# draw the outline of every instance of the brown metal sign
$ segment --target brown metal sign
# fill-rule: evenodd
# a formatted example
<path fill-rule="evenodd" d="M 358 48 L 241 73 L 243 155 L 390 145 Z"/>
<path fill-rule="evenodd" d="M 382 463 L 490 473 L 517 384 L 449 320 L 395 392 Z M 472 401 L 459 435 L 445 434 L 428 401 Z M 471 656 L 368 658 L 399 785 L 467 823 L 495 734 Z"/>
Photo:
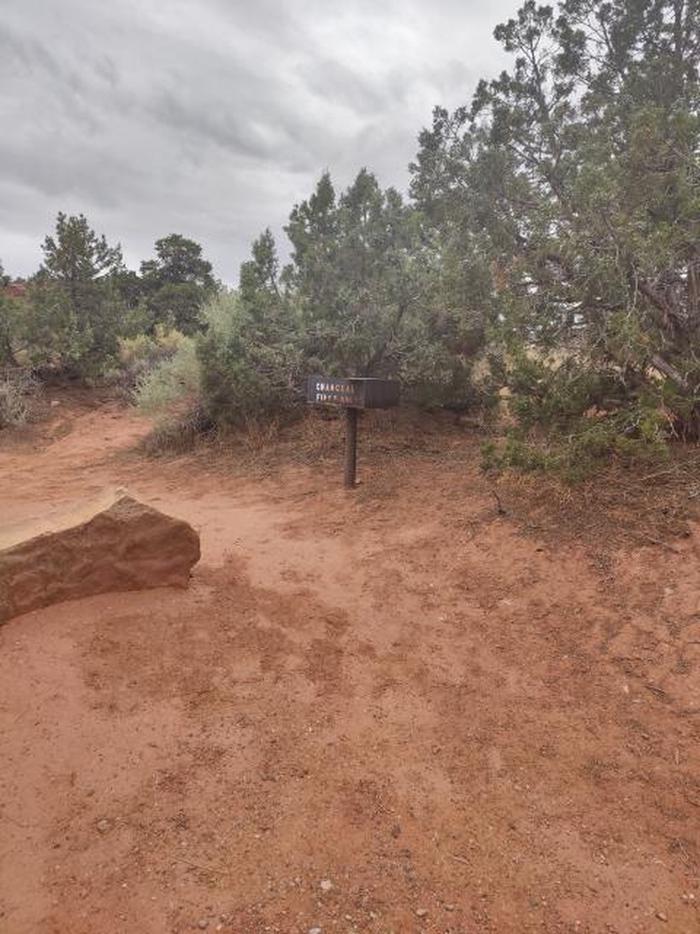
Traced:
<path fill-rule="evenodd" d="M 307 380 L 307 401 L 312 403 L 338 405 L 346 407 L 367 408 L 389 408 L 399 405 L 399 383 L 395 381 L 375 378 L 340 378 L 313 376 Z"/>
<path fill-rule="evenodd" d="M 345 406 L 358 406 L 356 390 L 351 379 L 339 379 L 323 377 L 309 377 L 307 385 L 307 401 L 320 404 L 329 404 Z"/>
<path fill-rule="evenodd" d="M 394 381 L 372 378 L 339 378 L 312 376 L 307 379 L 307 401 L 311 403 L 336 405 L 346 407 L 345 464 L 344 479 L 346 488 L 354 488 L 356 484 L 357 437 L 358 410 L 368 408 L 387 408 L 399 405 L 399 383 Z"/>

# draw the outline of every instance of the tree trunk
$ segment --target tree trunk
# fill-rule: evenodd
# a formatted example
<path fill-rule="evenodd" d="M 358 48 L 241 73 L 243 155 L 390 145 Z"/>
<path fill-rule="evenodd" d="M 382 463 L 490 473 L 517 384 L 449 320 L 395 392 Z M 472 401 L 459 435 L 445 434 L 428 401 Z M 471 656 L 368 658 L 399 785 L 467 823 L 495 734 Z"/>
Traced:
<path fill-rule="evenodd" d="M 677 369 L 658 354 L 654 354 L 651 359 L 651 364 L 660 372 L 670 379 L 681 389 L 685 392 L 690 392 L 690 387 L 686 379 Z"/>

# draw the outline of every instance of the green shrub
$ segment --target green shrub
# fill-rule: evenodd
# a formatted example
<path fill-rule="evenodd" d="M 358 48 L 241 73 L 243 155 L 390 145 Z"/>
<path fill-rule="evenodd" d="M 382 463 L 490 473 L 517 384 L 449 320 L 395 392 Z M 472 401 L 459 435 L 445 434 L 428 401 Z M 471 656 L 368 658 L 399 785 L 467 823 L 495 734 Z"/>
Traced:
<path fill-rule="evenodd" d="M 574 422 L 589 412 L 615 409 L 624 404 L 634 387 L 620 370 L 600 366 L 573 353 L 557 361 L 551 361 L 520 350 L 509 360 L 505 376 L 511 396 L 510 411 L 525 429 L 537 425 L 556 431 L 565 431 Z"/>
<path fill-rule="evenodd" d="M 153 334 L 140 333 L 132 337 L 123 337 L 118 340 L 117 366 L 111 375 L 112 381 L 128 392 L 133 393 L 153 370 L 173 357 L 187 339 L 179 332 L 165 329 L 162 325 L 157 325 Z"/>
<path fill-rule="evenodd" d="M 276 315 L 272 309 L 264 316 L 257 316 L 247 309 L 235 293 L 229 292 L 216 295 L 204 308 L 207 330 L 197 340 L 197 358 L 199 363 L 202 405 L 207 417 L 218 426 L 245 426 L 253 419 L 286 421 L 299 414 L 301 398 L 299 389 L 302 373 L 301 358 L 291 323 L 282 308 Z"/>
<path fill-rule="evenodd" d="M 639 406 L 610 415 L 583 417 L 570 424 L 567 432 L 550 431 L 545 434 L 513 429 L 500 444 L 489 442 L 482 447 L 482 467 L 487 470 L 513 469 L 525 472 L 550 472 L 560 475 L 566 482 L 575 483 L 593 474 L 602 467 L 615 463 L 629 465 L 654 461 L 668 456 L 666 423 L 663 414 L 658 411 Z"/>
<path fill-rule="evenodd" d="M 201 377 L 194 339 L 179 335 L 177 339 L 172 337 L 173 332 L 167 332 L 175 343 L 175 352 L 170 348 L 169 354 L 152 368 L 148 370 L 138 379 L 134 394 L 137 405 L 143 412 L 164 416 L 191 410 L 199 406 Z"/>
<path fill-rule="evenodd" d="M 549 359 L 521 349 L 508 357 L 505 376 L 509 392 L 507 402 L 508 416 L 516 422 L 500 445 L 490 444 L 483 448 L 483 466 L 487 469 L 509 468 L 524 471 L 547 471 L 557 473 L 569 482 L 576 482 L 612 462 L 630 464 L 666 456 L 668 442 L 673 433 L 673 416 L 663 397 L 663 382 L 656 386 L 644 382 L 642 373 L 606 365 L 578 354 L 559 354 L 557 359 Z"/>
<path fill-rule="evenodd" d="M 125 356 L 132 352 L 138 360 L 141 353 L 154 353 L 153 344 L 157 344 L 161 355 L 160 359 L 138 379 L 134 395 L 137 406 L 142 412 L 156 416 L 155 424 L 141 446 L 148 456 L 184 453 L 193 449 L 198 436 L 204 433 L 211 425 L 201 405 L 201 372 L 194 339 L 174 332 L 162 331 L 159 341 L 147 337 L 147 344 L 141 339 L 125 344 L 123 348 Z"/>

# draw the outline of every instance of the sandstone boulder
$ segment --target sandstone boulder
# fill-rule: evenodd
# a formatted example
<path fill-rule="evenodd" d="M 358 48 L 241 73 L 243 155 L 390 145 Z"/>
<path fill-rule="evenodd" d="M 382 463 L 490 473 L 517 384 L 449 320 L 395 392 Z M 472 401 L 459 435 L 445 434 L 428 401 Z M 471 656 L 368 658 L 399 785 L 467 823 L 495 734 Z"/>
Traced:
<path fill-rule="evenodd" d="M 0 623 L 20 614 L 59 602 L 105 592 L 187 585 L 191 569 L 200 557 L 199 534 L 186 522 L 169 516 L 133 498 L 125 490 L 118 490 L 86 506 L 51 518 L 0 531 Z"/>

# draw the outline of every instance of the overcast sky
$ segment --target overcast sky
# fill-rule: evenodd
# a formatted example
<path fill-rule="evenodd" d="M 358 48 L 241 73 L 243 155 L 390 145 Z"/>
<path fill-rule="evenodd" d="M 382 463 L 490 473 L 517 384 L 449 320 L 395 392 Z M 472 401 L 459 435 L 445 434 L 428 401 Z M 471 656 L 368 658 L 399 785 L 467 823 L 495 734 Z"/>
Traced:
<path fill-rule="evenodd" d="M 405 188 L 419 130 L 429 123 L 434 104 L 452 107 L 468 102 L 478 78 L 496 74 L 506 62 L 492 35 L 494 26 L 514 13 L 518 0 L 162 0 L 3 0 L 0 4 L 0 258 L 9 274 L 28 275 L 41 261 L 40 242 L 51 228 L 58 210 L 85 214 L 97 231 L 122 244 L 127 265 L 134 268 L 152 253 L 153 240 L 174 231 L 201 241 L 218 277 L 233 284 L 253 238 L 268 224 L 278 236 L 293 204 L 308 195 L 321 172 L 328 167 L 337 186 L 345 186 L 363 165 L 376 172 L 382 184 Z"/>

